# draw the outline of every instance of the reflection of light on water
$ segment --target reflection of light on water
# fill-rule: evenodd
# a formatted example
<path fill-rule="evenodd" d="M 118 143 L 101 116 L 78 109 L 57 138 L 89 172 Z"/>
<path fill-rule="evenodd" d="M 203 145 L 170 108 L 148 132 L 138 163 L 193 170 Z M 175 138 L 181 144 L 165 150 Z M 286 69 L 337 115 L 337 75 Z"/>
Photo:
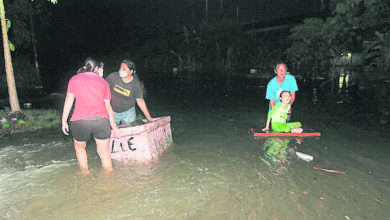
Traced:
<path fill-rule="evenodd" d="M 343 87 L 344 79 L 344 73 L 340 73 L 339 82 L 339 88 L 341 89 Z"/>
<path fill-rule="evenodd" d="M 341 74 L 340 72 L 339 81 L 339 89 L 342 89 L 344 86 L 345 83 L 345 88 L 348 88 L 350 83 L 349 81 L 350 79 L 350 74 L 342 72 Z"/>

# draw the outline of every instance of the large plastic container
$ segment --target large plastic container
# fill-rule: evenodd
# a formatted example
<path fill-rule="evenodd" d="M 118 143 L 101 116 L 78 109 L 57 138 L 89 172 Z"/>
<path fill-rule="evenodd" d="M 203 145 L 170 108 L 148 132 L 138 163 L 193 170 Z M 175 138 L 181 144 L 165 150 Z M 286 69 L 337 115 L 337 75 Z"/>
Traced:
<path fill-rule="evenodd" d="M 118 139 L 111 137 L 110 146 L 111 156 L 113 160 L 118 160 L 130 162 L 149 162 L 158 160 L 162 153 L 164 153 L 173 142 L 172 137 L 170 125 L 170 116 L 166 116 L 164 117 L 158 118 L 151 122 L 142 125 L 134 126 L 120 127 L 121 137 L 122 138 Z"/>

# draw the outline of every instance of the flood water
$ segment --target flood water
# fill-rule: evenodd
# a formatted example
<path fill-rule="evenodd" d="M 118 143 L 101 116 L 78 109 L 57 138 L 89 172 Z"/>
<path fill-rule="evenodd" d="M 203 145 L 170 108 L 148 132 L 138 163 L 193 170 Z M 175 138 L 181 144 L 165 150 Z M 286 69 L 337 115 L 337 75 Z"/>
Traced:
<path fill-rule="evenodd" d="M 388 219 L 390 214 L 390 186 L 389 137 L 372 130 L 356 127 L 312 108 L 303 107 L 311 100 L 310 94 L 298 93 L 294 111 L 294 119 L 301 121 L 303 125 L 321 133 L 321 138 L 287 139 L 256 139 L 248 133 L 250 127 L 264 126 L 266 115 L 263 88 L 256 92 L 237 95 L 220 95 L 204 94 L 193 96 L 172 95 L 166 91 L 149 92 L 146 100 L 153 117 L 170 115 L 174 143 L 157 164 L 129 165 L 114 162 L 115 171 L 111 173 L 102 172 L 93 141 L 87 148 L 91 175 L 83 175 L 79 172 L 71 138 L 62 134 L 60 128 L 28 134 L 1 138 L 0 143 L 0 214 L 2 219 L 354 219 Z M 295 158 L 294 150 L 313 156 L 314 160 L 310 162 Z M 315 167 L 345 172 L 341 173 L 328 173 Z"/>

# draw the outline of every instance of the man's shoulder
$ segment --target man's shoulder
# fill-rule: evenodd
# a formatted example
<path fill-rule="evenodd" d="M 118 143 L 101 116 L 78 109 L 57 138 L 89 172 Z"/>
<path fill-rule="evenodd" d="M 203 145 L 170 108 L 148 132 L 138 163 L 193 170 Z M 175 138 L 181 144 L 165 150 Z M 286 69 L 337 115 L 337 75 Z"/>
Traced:
<path fill-rule="evenodd" d="M 291 80 L 295 80 L 295 77 L 294 76 L 290 74 L 286 74 L 285 77 L 286 79 Z"/>
<path fill-rule="evenodd" d="M 267 87 L 276 83 L 277 83 L 276 78 L 277 77 L 274 77 L 270 79 L 268 83 Z"/>

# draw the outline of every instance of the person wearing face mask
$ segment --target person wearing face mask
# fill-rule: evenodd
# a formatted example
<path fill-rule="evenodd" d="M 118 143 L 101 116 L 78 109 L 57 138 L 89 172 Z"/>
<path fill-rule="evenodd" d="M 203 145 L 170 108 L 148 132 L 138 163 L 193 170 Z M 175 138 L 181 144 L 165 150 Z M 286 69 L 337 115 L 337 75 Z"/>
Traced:
<path fill-rule="evenodd" d="M 126 59 L 121 62 L 120 68 L 118 72 L 114 72 L 107 76 L 105 80 L 109 84 L 112 96 L 111 104 L 113 109 L 115 121 L 116 121 L 117 125 L 131 123 L 136 119 L 136 112 L 135 105 L 137 104 L 145 116 L 151 122 L 153 119 L 150 114 L 144 99 L 143 96 L 143 85 L 135 74 L 135 62 Z"/>
<path fill-rule="evenodd" d="M 115 122 L 111 105 L 110 106 L 111 95 L 109 85 L 103 78 L 99 76 L 103 68 L 102 63 L 97 64 L 95 60 L 91 58 L 87 58 L 84 66 L 79 69 L 76 75 L 71 78 L 68 84 L 67 93 L 64 105 L 62 119 L 62 131 L 65 135 L 69 135 L 70 130 L 73 137 L 74 146 L 79 166 L 83 173 L 89 173 L 86 149 L 87 141 L 94 137 L 97 148 L 97 152 L 101 160 L 101 164 L 104 169 L 110 171 L 112 170 L 112 164 L 111 155 L 109 149 L 109 144 L 111 133 L 116 137 L 120 137 L 120 132 Z M 72 115 L 71 109 L 74 104 L 74 110 Z M 68 124 L 68 118 L 71 114 L 70 122 Z"/>
<path fill-rule="evenodd" d="M 100 77 L 103 77 L 104 68 L 104 64 L 103 62 L 99 62 L 95 68 L 94 72 L 98 74 Z"/>

